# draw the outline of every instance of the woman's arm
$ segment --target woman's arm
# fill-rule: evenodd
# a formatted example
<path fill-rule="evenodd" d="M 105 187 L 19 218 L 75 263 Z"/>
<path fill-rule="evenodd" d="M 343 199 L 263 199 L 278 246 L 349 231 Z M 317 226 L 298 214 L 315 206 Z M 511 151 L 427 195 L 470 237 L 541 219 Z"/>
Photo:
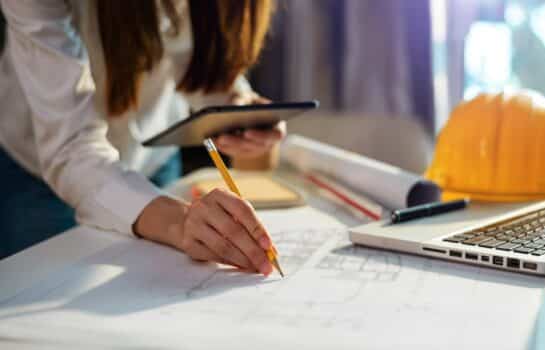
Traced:
<path fill-rule="evenodd" d="M 272 246 L 269 235 L 247 203 L 232 194 L 216 191 L 191 204 L 165 196 L 144 177 L 135 172 L 124 170 L 119 161 L 119 154 L 106 138 L 107 122 L 94 107 L 95 90 L 85 49 L 72 26 L 70 11 L 64 0 L 38 0 L 32 1 L 0 0 L 8 23 L 8 52 L 12 57 L 16 72 L 31 110 L 34 136 L 33 142 L 36 146 L 44 179 L 59 196 L 76 209 L 77 219 L 80 223 L 106 230 L 126 233 L 133 232 L 145 238 L 172 246 L 197 259 L 224 262 L 267 274 L 273 270 L 264 250 Z"/>
<path fill-rule="evenodd" d="M 2 0 L 1 5 L 8 24 L 8 40 L 5 54 L 9 54 L 27 101 L 31 109 L 34 139 L 27 141 L 36 144 L 43 178 L 60 197 L 76 209 L 77 221 L 107 230 L 129 233 L 132 225 L 143 208 L 161 193 L 146 178 L 134 172 L 124 170 L 119 163 L 119 154 L 106 138 L 107 122 L 97 111 L 94 105 L 95 88 L 86 51 L 72 24 L 71 12 L 64 0 L 14 1 Z M 16 123 L 17 116 L 11 116 Z"/>

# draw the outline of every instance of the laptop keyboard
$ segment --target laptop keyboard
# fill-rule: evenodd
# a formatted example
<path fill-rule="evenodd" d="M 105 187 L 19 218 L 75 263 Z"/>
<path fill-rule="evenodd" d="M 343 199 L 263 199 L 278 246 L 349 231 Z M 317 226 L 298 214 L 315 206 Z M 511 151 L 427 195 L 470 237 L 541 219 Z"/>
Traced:
<path fill-rule="evenodd" d="M 527 254 L 537 256 L 545 255 L 545 210 L 541 210 L 490 225 L 461 234 L 456 235 L 443 239 L 444 242 L 457 243 L 470 246 L 476 246 L 503 251 L 510 251 L 522 254 Z"/>

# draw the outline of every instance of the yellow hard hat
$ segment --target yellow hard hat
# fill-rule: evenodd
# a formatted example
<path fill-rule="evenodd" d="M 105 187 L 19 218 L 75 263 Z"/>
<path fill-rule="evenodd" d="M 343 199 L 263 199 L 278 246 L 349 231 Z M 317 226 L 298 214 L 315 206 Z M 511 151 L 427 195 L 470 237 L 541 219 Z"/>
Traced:
<path fill-rule="evenodd" d="M 439 135 L 433 160 L 425 175 L 429 179 L 437 183 L 443 190 L 443 200 L 467 197 L 477 200 L 503 202 L 526 201 L 545 199 L 545 97 L 529 90 L 515 93 L 482 94 L 471 100 L 463 103 L 454 109 L 449 120 Z"/>

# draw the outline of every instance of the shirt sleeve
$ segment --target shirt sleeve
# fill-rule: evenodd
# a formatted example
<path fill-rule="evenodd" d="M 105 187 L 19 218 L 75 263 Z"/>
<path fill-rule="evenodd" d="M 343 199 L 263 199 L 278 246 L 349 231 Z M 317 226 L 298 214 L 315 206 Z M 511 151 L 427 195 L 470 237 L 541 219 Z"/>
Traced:
<path fill-rule="evenodd" d="M 106 138 L 107 122 L 97 110 L 94 101 L 95 89 L 85 48 L 72 23 L 71 11 L 65 0 L 0 0 L 1 5 L 8 24 L 7 54 L 11 55 L 17 76 L 31 110 L 34 139 L 24 141 L 35 143 L 39 158 L 42 176 L 48 184 L 63 200 L 76 209 L 76 218 L 80 223 L 110 231 L 131 233 L 133 224 L 144 207 L 161 193 L 144 176 L 122 168 L 117 151 Z"/>

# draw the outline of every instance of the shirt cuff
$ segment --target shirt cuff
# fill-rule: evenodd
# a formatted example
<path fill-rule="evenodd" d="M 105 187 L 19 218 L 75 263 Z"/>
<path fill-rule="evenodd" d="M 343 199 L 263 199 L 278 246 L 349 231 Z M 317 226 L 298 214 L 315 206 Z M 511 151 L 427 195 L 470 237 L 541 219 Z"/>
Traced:
<path fill-rule="evenodd" d="M 121 178 L 114 179 L 102 186 L 93 198 L 90 203 L 83 203 L 78 207 L 77 214 L 78 221 L 83 224 L 96 227 L 100 229 L 114 231 L 129 234 L 134 234 L 133 229 L 133 225 L 142 211 L 151 201 L 160 196 L 167 195 L 155 186 L 145 177 L 135 172 L 129 171 L 122 174 Z"/>

